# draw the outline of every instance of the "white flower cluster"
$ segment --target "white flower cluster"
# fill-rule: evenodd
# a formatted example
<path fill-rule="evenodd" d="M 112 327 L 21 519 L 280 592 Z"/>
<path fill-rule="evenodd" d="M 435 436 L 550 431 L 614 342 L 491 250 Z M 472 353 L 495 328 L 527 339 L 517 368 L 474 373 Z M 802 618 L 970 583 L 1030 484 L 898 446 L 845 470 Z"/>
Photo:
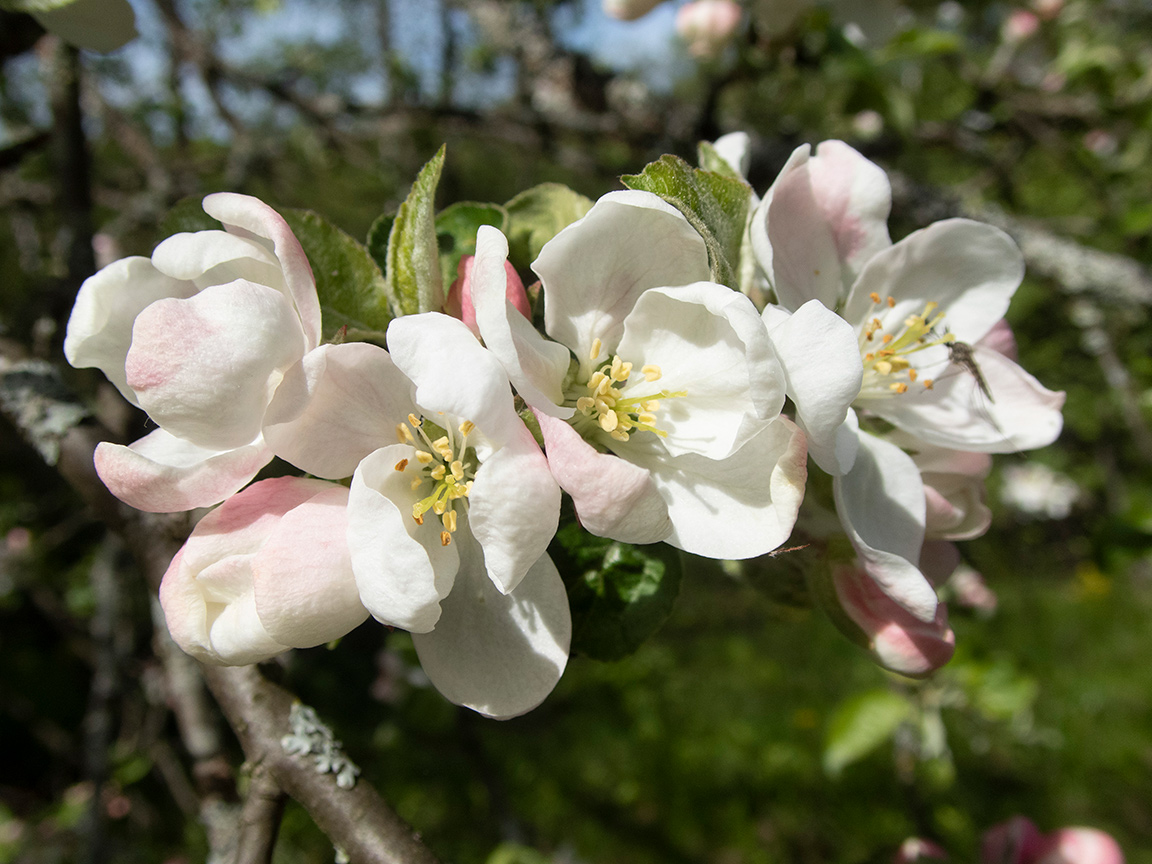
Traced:
<path fill-rule="evenodd" d="M 1001 231 L 964 220 L 939 223 L 892 245 L 885 225 L 891 195 L 884 173 L 845 144 L 799 149 L 746 225 L 749 257 L 739 268 L 776 301 L 761 310 L 746 295 L 712 281 L 707 243 L 679 210 L 648 191 L 611 192 L 546 243 L 532 267 L 542 284 L 544 332 L 531 325 L 525 293 L 499 229 L 481 227 L 467 278 L 453 294 L 460 318 L 436 311 L 397 317 L 387 329 L 387 349 L 364 341 L 322 345 L 320 304 L 308 261 L 287 223 L 265 204 L 243 195 L 211 194 L 203 206 L 225 229 L 171 236 L 151 255 L 114 262 L 84 283 L 70 321 L 64 350 L 72 365 L 97 367 L 157 424 L 155 431 L 131 445 L 100 444 L 96 469 L 117 497 L 145 511 L 177 511 L 223 503 L 202 519 L 164 577 L 161 599 L 172 636 L 205 663 L 243 664 L 339 638 L 368 617 L 410 631 L 427 677 L 449 699 L 491 717 L 511 717 L 533 708 L 552 690 L 567 663 L 572 627 L 565 586 L 546 550 L 557 530 L 564 492 L 587 532 L 627 543 L 666 543 L 696 555 L 737 560 L 767 554 L 788 540 L 803 502 L 809 459 L 833 477 L 835 505 L 856 557 L 829 568 L 836 601 L 884 665 L 913 675 L 931 670 L 951 656 L 951 631 L 925 573 L 940 541 L 976 536 L 988 526 L 980 491 L 989 453 L 1041 446 L 1059 434 L 1061 394 L 1049 393 L 1010 360 L 1001 318 L 1023 273 L 1019 251 Z M 250 481 L 275 455 L 310 476 Z M 742 138 L 718 142 L 737 164 Z"/>

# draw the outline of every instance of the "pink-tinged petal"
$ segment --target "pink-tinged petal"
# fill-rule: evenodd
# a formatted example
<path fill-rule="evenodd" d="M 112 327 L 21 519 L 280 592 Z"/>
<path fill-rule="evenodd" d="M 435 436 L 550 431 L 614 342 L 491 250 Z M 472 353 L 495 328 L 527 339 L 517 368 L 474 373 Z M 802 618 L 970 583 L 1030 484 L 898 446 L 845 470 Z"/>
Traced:
<path fill-rule="evenodd" d="M 770 282 L 773 280 L 775 251 L 769 236 L 768 219 L 776 189 L 790 177 L 793 173 L 805 168 L 811 156 L 811 147 L 808 143 L 797 147 L 791 154 L 771 187 L 767 190 L 751 216 L 747 229 L 748 241 L 755 261 Z M 786 307 L 786 312 L 794 311 L 809 298 L 805 298 L 799 303 Z M 795 298 L 789 298 L 790 302 Z"/>
<path fill-rule="evenodd" d="M 1037 851 L 1042 840 L 1042 836 L 1037 827 L 1028 818 L 1021 816 L 1016 816 L 987 830 L 982 837 L 980 864 L 1034 864 Z"/>
<path fill-rule="evenodd" d="M 395 427 L 417 408 L 413 400 L 413 385 L 393 363 L 387 351 L 369 343 L 355 342 L 322 346 L 306 354 L 302 361 L 288 370 L 264 416 L 264 438 L 276 455 L 310 474 L 329 479 L 339 479 L 351 476 L 362 459 L 383 445 L 396 441 Z"/>
<path fill-rule="evenodd" d="M 483 225 L 478 232 L 476 254 L 465 294 L 465 315 L 469 307 L 468 299 L 475 303 L 475 326 L 468 325 L 484 339 L 485 345 L 499 360 L 516 390 L 529 406 L 553 415 L 566 418 L 572 415 L 574 409 L 561 407 L 564 400 L 562 385 L 570 364 L 570 353 L 563 345 L 546 340 L 532 325 L 526 312 L 512 302 L 513 284 L 508 274 L 508 242 L 500 230 Z M 523 296 L 523 288 L 517 275 L 514 282 Z"/>
<path fill-rule="evenodd" d="M 1024 273 L 1024 262 L 1017 245 L 1007 234 L 989 225 L 965 219 L 952 219 L 933 223 L 874 255 L 866 264 L 852 288 L 842 313 L 846 320 L 861 324 L 875 317 L 881 320 L 885 333 L 900 333 L 908 316 L 924 314 L 926 303 L 935 302 L 945 317 L 942 325 L 960 341 L 973 344 L 984 337 L 1005 313 Z M 894 305 L 875 306 L 870 296 L 874 293 L 883 298 L 893 297 Z"/>
<path fill-rule="evenodd" d="M 786 377 L 788 395 L 796 406 L 797 419 L 807 435 L 809 453 L 823 470 L 835 476 L 851 469 L 856 455 L 856 437 L 842 430 L 843 424 L 855 422 L 849 406 L 859 393 L 863 374 L 862 362 L 855 332 L 846 321 L 817 301 L 809 301 L 783 321 L 775 309 L 771 312 L 765 311 L 764 321 Z"/>
<path fill-rule="evenodd" d="M 94 455 L 95 467 L 103 482 L 116 497 L 133 507 L 148 512 L 178 512 L 217 504 L 243 488 L 274 456 L 261 439 L 239 448 L 221 451 L 204 449 L 158 429 L 127 447 L 106 442 L 99 444 Z"/>
<path fill-rule="evenodd" d="M 425 411 L 452 415 L 463 421 L 472 421 L 497 447 L 518 437 L 517 425 L 523 425 L 515 412 L 508 378 L 495 355 L 483 348 L 462 322 L 441 313 L 430 312 L 394 319 L 388 327 L 387 340 L 392 360 L 416 385 L 416 402 Z"/>
<path fill-rule="evenodd" d="M 368 617 L 368 612 L 360 601 L 347 543 L 347 510 L 348 490 L 341 486 L 332 486 L 321 491 L 283 516 L 251 562 L 256 610 L 265 629 L 274 640 L 294 648 L 305 648 L 329 642 L 348 633 Z"/>
<path fill-rule="evenodd" d="M 545 297 L 545 329 L 552 338 L 573 350 L 582 366 L 589 363 L 588 354 L 594 340 L 599 338 L 609 360 L 623 334 L 623 323 L 640 296 L 650 288 L 680 285 L 709 280 L 710 273 L 705 243 L 680 212 L 652 193 L 631 190 L 610 193 L 601 198 L 583 218 L 565 228 L 545 244 L 532 267 L 542 280 Z"/>
<path fill-rule="evenodd" d="M 978 343 L 983 347 L 998 352 L 1014 362 L 1018 360 L 1018 350 L 1016 341 L 1011 327 L 1005 319 L 1000 319 Z"/>
<path fill-rule="evenodd" d="M 672 530 L 667 507 L 648 471 L 613 455 L 598 452 L 565 422 L 538 412 L 537 417 L 544 439 L 549 467 L 561 488 L 571 496 L 580 522 L 590 533 L 623 542 L 644 544 L 658 542 L 667 538 Z"/>
<path fill-rule="evenodd" d="M 463 540 L 456 589 L 442 602 L 443 612 L 433 632 L 413 634 L 413 640 L 424 671 L 439 691 L 450 701 L 498 720 L 521 715 L 543 702 L 560 678 L 567 662 L 571 636 L 571 621 L 566 591 L 557 570 L 548 555 L 540 556 L 513 594 L 502 595 L 487 576 L 480 546 L 473 540 Z"/>
<path fill-rule="evenodd" d="M 199 290 L 243 279 L 281 290 L 286 290 L 281 264 L 271 250 L 257 240 L 218 230 L 206 230 L 201 232 L 176 234 L 161 242 L 153 251 L 152 262 L 159 271 L 175 279 L 193 282 Z"/>
<path fill-rule="evenodd" d="M 936 446 L 957 450 L 991 453 L 1013 452 L 1047 446 L 1058 437 L 1062 428 L 1062 408 L 1066 394 L 1048 390 L 1021 367 L 997 352 L 975 344 L 971 352 L 989 392 L 985 394 L 972 372 L 953 364 L 935 379 L 932 389 L 918 388 L 894 398 L 859 401 L 858 406 L 864 407 L 908 433 Z"/>
<path fill-rule="evenodd" d="M 418 525 L 412 516 L 412 505 L 418 500 L 410 485 L 420 474 L 413 446 L 397 444 L 377 450 L 362 461 L 353 478 L 348 504 L 348 542 L 354 574 L 362 603 L 378 621 L 414 632 L 431 631 L 441 615 L 440 602 L 451 590 L 459 563 L 458 542 L 442 545 L 439 520 L 428 518 Z"/>
<path fill-rule="evenodd" d="M 807 475 L 807 456 L 804 436 L 797 426 L 785 418 L 777 419 L 725 460 L 711 460 L 691 453 L 670 458 L 654 447 L 632 454 L 637 465 L 648 469 L 667 506 L 673 529 L 666 542 L 691 553 L 719 559 L 742 559 L 765 554 L 784 544 L 791 532 L 803 497 Z"/>
<path fill-rule="evenodd" d="M 63 351 L 70 364 L 77 368 L 95 367 L 100 369 L 130 402 L 137 404 L 136 394 L 128 385 L 125 372 L 125 362 L 132 340 L 132 326 L 138 315 L 154 302 L 168 298 L 186 298 L 196 293 L 196 287 L 190 282 L 174 279 L 157 270 L 148 258 L 130 257 L 114 262 L 85 280 L 79 291 L 68 324 Z"/>
<path fill-rule="evenodd" d="M 621 359 L 638 367 L 654 364 L 660 371 L 660 378 L 649 382 L 637 367 L 622 390 L 624 399 L 659 399 L 660 407 L 655 425 L 667 434 L 660 439 L 671 455 L 694 453 L 713 459 L 726 458 L 780 413 L 785 397 L 785 378 L 758 313 L 746 296 L 714 283 L 704 282 L 675 287 L 650 289 L 639 298 L 627 318 L 619 349 Z M 615 441 L 608 444 L 622 454 L 629 441 L 617 448 Z M 661 392 L 684 394 L 664 398 Z"/>
<path fill-rule="evenodd" d="M 856 460 L 851 471 L 834 479 L 834 495 L 838 516 L 864 567 L 883 592 L 922 622 L 931 623 L 936 620 L 937 598 L 931 586 L 913 562 L 919 562 L 925 527 L 925 500 L 920 473 L 913 460 L 898 447 L 869 434 L 860 433 Z"/>
<path fill-rule="evenodd" d="M 547 461 L 526 427 L 521 423 L 519 440 L 511 442 L 488 457 L 478 469 L 469 497 L 469 521 L 474 535 L 482 546 L 488 573 L 501 593 L 507 594 L 514 590 L 528 571 L 545 552 L 558 527 L 561 494 Z"/>
<path fill-rule="evenodd" d="M 462 256 L 458 266 L 458 275 L 451 287 L 444 311 L 454 317 L 460 318 L 477 337 L 482 336 L 477 323 L 474 295 L 473 271 L 477 255 L 482 256 L 481 241 L 478 236 L 477 254 Z M 532 314 L 526 291 L 518 273 L 507 259 L 507 243 L 505 239 L 502 257 L 503 265 L 503 294 L 505 301 L 524 318 L 530 319 Z M 492 226 L 480 226 L 479 233 L 500 231 Z M 496 281 L 496 276 L 488 274 L 486 278 Z"/>
<path fill-rule="evenodd" d="M 283 372 L 304 355 L 304 342 L 295 314 L 281 293 L 265 286 L 242 281 L 209 288 L 188 299 L 170 299 L 154 302 L 137 317 L 126 365 L 127 382 L 137 394 L 140 404 L 161 427 L 200 446 L 221 449 L 243 446 L 260 434 L 264 413 Z"/>
<path fill-rule="evenodd" d="M 927 508 L 925 529 L 926 537 L 950 540 L 964 540 L 973 539 L 986 533 L 991 523 L 991 510 L 986 506 L 983 480 L 959 474 L 942 474 L 924 473 L 922 477 L 924 484 Z"/>
<path fill-rule="evenodd" d="M 995 612 L 998 606 L 998 598 L 995 592 L 988 586 L 981 573 L 964 564 L 955 569 L 948 582 L 948 587 L 955 603 L 974 610 L 985 615 L 989 615 Z"/>
<path fill-rule="evenodd" d="M 955 637 L 948 624 L 946 605 L 938 604 L 931 622 L 920 621 L 891 599 L 864 570 L 854 566 L 836 565 L 833 569 L 832 577 L 837 597 L 843 610 L 866 635 L 870 649 L 880 664 L 891 671 L 914 677 L 928 675 L 948 662 L 954 653 Z"/>
<path fill-rule="evenodd" d="M 171 635 L 183 650 L 203 661 L 216 664 L 237 665 L 259 662 L 285 650 L 289 647 L 271 638 L 256 612 L 251 564 L 254 556 L 274 531 L 284 514 L 331 486 L 320 481 L 286 477 L 262 481 L 234 496 L 200 521 L 179 553 L 174 558 L 161 582 L 160 599 Z"/>
<path fill-rule="evenodd" d="M 772 279 L 780 304 L 794 311 L 810 299 L 819 300 L 826 308 L 835 309 L 866 262 L 890 244 L 886 223 L 891 204 L 890 186 L 884 171 L 844 143 L 830 140 L 818 146 L 815 156 L 783 173 L 774 185 L 764 224 L 772 251 Z"/>
<path fill-rule="evenodd" d="M 1034 860 L 1035 864 L 1124 864 L 1125 857 L 1118 843 L 1108 834 L 1100 830 L 1086 827 L 1068 827 L 1059 829 L 1043 838 L 1040 843 Z"/>
<path fill-rule="evenodd" d="M 222 223 L 229 232 L 267 241 L 282 265 L 284 280 L 301 321 L 309 350 L 317 346 L 321 336 L 321 312 L 311 267 L 299 242 L 284 219 L 272 208 L 253 197 L 232 193 L 216 193 L 207 196 L 203 202 L 204 211 Z"/>

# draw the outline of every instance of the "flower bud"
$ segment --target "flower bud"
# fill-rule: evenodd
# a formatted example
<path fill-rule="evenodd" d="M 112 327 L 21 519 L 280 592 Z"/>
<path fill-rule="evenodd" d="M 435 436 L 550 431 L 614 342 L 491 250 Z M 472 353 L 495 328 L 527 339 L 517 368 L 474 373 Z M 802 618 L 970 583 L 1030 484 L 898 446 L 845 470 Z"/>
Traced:
<path fill-rule="evenodd" d="M 695 0 L 679 8 L 676 17 L 676 28 L 679 35 L 687 44 L 689 52 L 698 58 L 715 57 L 729 42 L 740 24 L 743 14 L 740 5 L 732 0 Z"/>
<path fill-rule="evenodd" d="M 1026 10 L 1019 9 L 1011 12 L 1003 23 L 1001 30 L 1001 37 L 1004 42 L 1012 44 L 1017 44 L 1024 41 L 1032 36 L 1037 32 L 1040 22 L 1036 14 Z"/>
<path fill-rule="evenodd" d="M 324 481 L 284 476 L 254 483 L 203 518 L 172 561 L 161 583 L 160 600 L 172 639 L 186 652 L 207 664 L 238 665 L 260 662 L 291 648 L 311 647 L 337 639 L 359 625 L 368 615 L 359 599 L 346 540 L 348 488 Z"/>
<path fill-rule="evenodd" d="M 1043 838 L 1034 864 L 1124 864 L 1125 859 L 1122 851 L 1116 841 L 1108 834 L 1096 829 L 1084 827 L 1070 827 L 1057 830 Z"/>
<path fill-rule="evenodd" d="M 479 337 L 479 332 L 472 295 L 471 276 L 475 255 L 466 255 L 461 258 L 458 267 L 458 276 L 451 286 L 445 304 L 446 313 L 463 321 L 473 333 Z M 520 277 L 511 263 L 505 260 L 504 268 L 507 279 L 506 298 L 525 318 L 531 319 L 531 311 L 525 288 Z"/>

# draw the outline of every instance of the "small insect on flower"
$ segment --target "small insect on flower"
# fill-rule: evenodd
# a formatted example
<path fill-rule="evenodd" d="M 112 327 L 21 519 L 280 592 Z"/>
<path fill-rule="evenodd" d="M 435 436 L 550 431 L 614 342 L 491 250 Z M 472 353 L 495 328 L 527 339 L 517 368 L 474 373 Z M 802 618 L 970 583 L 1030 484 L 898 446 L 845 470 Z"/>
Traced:
<path fill-rule="evenodd" d="M 950 362 L 962 368 L 973 376 L 980 390 L 991 403 L 995 402 L 987 383 L 975 359 L 972 346 L 967 343 L 956 341 L 947 342 Z"/>

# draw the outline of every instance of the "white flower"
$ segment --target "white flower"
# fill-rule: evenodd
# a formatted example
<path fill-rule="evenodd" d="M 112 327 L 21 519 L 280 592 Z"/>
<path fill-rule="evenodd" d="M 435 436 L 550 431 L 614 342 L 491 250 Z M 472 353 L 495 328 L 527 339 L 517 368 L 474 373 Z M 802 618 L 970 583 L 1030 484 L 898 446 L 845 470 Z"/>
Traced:
<path fill-rule="evenodd" d="M 362 602 L 378 621 L 410 630 L 425 673 L 445 697 L 492 717 L 511 717 L 535 707 L 552 689 L 566 665 L 571 629 L 565 587 L 545 550 L 558 525 L 560 491 L 536 442 L 515 412 L 507 376 L 461 321 L 435 312 L 395 319 L 388 329 L 389 352 L 365 343 L 322 346 L 288 374 L 269 410 L 265 436 L 277 454 L 310 473 L 329 478 L 353 476 L 348 507 L 352 566 Z"/>
<path fill-rule="evenodd" d="M 940 517 L 939 494 L 928 504 L 920 469 L 904 449 L 860 429 L 860 419 L 880 418 L 907 435 L 900 443 L 914 452 L 937 447 L 955 451 L 1000 452 L 1049 444 L 1060 432 L 1063 394 L 1049 391 L 993 346 L 1000 337 L 998 326 L 1023 275 L 1023 261 L 1013 241 L 996 228 L 960 218 L 939 222 L 892 245 L 886 227 L 892 194 L 884 172 L 843 142 L 822 143 L 812 157 L 806 145 L 796 150 L 758 207 L 751 228 L 752 247 L 781 307 L 765 309 L 764 319 L 777 344 L 801 425 L 809 434 L 809 449 L 818 465 L 833 475 L 838 515 L 866 571 L 886 595 L 926 624 L 936 620 L 936 595 L 918 567 L 929 515 Z M 810 394 L 827 392 L 836 384 L 813 367 L 832 342 L 787 338 L 786 326 L 802 314 L 817 315 L 814 306 L 839 314 L 852 329 L 862 377 L 839 383 L 838 400 L 853 406 L 837 424 L 838 411 L 817 415 L 805 406 Z M 953 536 L 976 530 L 981 513 L 973 508 L 973 524 L 953 527 Z"/>
<path fill-rule="evenodd" d="M 144 409 L 160 428 L 128 447 L 103 442 L 96 451 L 96 469 L 112 492 L 132 506 L 148 511 L 175 511 L 216 504 L 245 485 L 272 456 L 260 437 L 264 413 L 284 373 L 320 342 L 320 307 L 309 263 L 286 222 L 268 206 L 249 196 L 221 193 L 204 198 L 205 211 L 225 224 L 225 230 L 178 234 L 158 245 L 151 258 L 133 257 L 117 261 L 92 276 L 81 286 L 68 326 L 64 352 L 72 366 L 100 368 L 128 400 Z"/>
<path fill-rule="evenodd" d="M 607 194 L 581 219 L 548 241 L 533 267 L 544 283 L 546 340 L 506 302 L 503 279 L 507 242 L 496 229 L 480 228 L 472 286 L 478 325 L 487 346 L 499 357 L 521 397 L 537 412 L 549 463 L 561 487 L 571 495 L 582 524 L 594 533 L 634 544 L 666 541 L 690 552 L 712 557 L 745 558 L 775 549 L 789 536 L 802 497 L 806 472 L 803 434 L 779 414 L 783 402 L 784 378 L 754 307 L 745 296 L 710 282 L 706 250 L 699 235 L 679 212 L 653 194 L 633 191 Z"/>
<path fill-rule="evenodd" d="M 1081 490 L 1072 479 L 1040 463 L 1029 463 L 1022 465 L 1014 465 L 1004 468 L 1001 498 L 1005 504 L 1029 516 L 1051 519 L 1062 519 L 1067 517 L 1081 496 Z"/>

